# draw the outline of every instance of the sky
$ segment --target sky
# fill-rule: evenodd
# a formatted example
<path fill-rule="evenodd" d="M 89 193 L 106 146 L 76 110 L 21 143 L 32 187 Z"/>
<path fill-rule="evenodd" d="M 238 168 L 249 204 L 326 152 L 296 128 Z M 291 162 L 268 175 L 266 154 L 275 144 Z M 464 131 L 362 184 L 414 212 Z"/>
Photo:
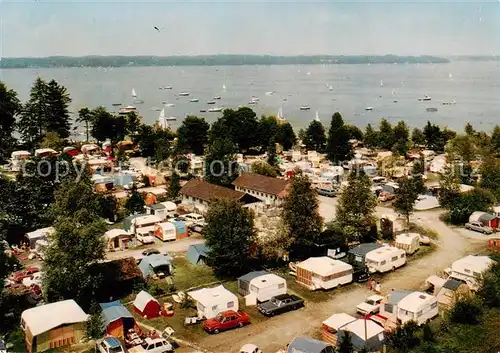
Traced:
<path fill-rule="evenodd" d="M 294 55 L 328 54 L 333 55 L 382 55 L 386 54 L 407 55 L 500 55 L 500 0 L 485 2 L 434 2 L 429 1 L 409 2 L 356 1 L 342 2 L 332 0 L 320 2 L 305 1 L 192 1 L 88 0 L 84 1 L 0 0 L 0 57 L 41 57 L 55 55 L 81 56 L 86 55 L 158 55 L 249 54 Z"/>

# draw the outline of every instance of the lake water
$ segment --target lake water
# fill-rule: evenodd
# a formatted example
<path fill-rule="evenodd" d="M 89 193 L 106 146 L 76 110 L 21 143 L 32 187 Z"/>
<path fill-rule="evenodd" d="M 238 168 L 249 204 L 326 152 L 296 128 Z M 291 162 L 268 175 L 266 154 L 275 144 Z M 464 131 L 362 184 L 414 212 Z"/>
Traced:
<path fill-rule="evenodd" d="M 494 125 L 500 123 L 500 65 L 494 62 L 454 62 L 447 64 L 406 65 L 317 65 L 281 66 L 167 67 L 79 68 L 0 70 L 0 79 L 17 92 L 22 100 L 28 99 L 31 85 L 38 75 L 48 80 L 53 78 L 68 88 L 73 100 L 71 110 L 76 111 L 83 106 L 93 107 L 101 105 L 112 111 L 118 110 L 111 103 L 132 104 L 132 88 L 144 103 L 135 105 L 147 123 L 153 123 L 160 113 L 151 109 L 162 107 L 162 100 L 176 105 L 166 109 L 166 116 L 174 116 L 179 119 L 171 125 L 176 128 L 187 114 L 202 116 L 212 123 L 222 113 L 200 113 L 200 109 L 208 109 L 215 106 L 234 108 L 248 104 L 253 95 L 260 98 L 259 104 L 251 106 L 259 116 L 263 114 L 275 114 L 281 106 L 284 116 L 296 129 L 306 127 L 314 118 L 317 109 L 321 120 L 327 125 L 334 111 L 340 111 L 347 122 L 363 126 L 368 122 L 377 123 L 384 116 L 391 121 L 404 120 L 412 127 L 422 126 L 429 120 L 461 131 L 466 122 L 471 122 L 478 129 L 490 131 Z M 214 105 L 206 105 L 215 96 L 223 97 Z M 190 91 L 190 97 L 178 97 L 179 92 Z M 300 105 L 309 105 L 311 109 L 307 111 L 300 111 Z M 432 97 L 431 101 L 417 101 L 425 95 Z M 172 86 L 173 90 L 160 90 L 159 86 Z M 427 107 L 438 108 L 438 112 L 426 112 Z M 456 105 L 441 105 L 455 99 Z M 198 98 L 200 102 L 194 103 L 188 101 L 193 98 Z M 365 107 L 373 107 L 373 111 L 365 111 Z M 272 91 L 276 92 L 272 95 L 265 94 Z"/>

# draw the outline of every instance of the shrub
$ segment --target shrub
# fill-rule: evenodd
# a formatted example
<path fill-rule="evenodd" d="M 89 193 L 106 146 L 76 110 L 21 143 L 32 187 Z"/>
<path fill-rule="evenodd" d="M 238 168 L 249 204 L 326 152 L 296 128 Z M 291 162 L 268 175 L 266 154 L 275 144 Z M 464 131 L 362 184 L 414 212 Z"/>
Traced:
<path fill-rule="evenodd" d="M 480 323 L 483 312 L 483 307 L 482 309 L 481 302 L 476 298 L 461 298 L 455 305 L 451 310 L 449 318 L 451 322 L 461 324 L 476 324 Z"/>

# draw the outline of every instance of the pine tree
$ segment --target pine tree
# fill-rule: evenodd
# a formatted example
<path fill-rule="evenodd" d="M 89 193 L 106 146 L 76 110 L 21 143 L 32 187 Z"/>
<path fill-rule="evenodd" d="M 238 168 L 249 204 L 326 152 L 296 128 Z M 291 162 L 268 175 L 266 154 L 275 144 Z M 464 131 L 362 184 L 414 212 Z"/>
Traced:
<path fill-rule="evenodd" d="M 404 121 L 399 121 L 394 128 L 393 132 L 395 141 L 394 148 L 398 153 L 398 154 L 402 156 L 406 156 L 408 152 L 409 148 L 409 131 L 408 127 Z"/>
<path fill-rule="evenodd" d="M 369 148 L 373 148 L 378 147 L 378 132 L 376 132 L 373 128 L 371 124 L 367 124 L 363 140 L 364 144 Z"/>
<path fill-rule="evenodd" d="M 319 239 L 322 226 L 322 219 L 319 214 L 319 206 L 317 194 L 312 188 L 309 178 L 298 172 L 292 178 L 291 184 L 289 188 L 289 192 L 283 204 L 283 212 L 282 216 L 284 224 L 288 231 L 290 237 L 294 238 L 292 249 L 292 256 L 305 255 L 316 244 L 320 242 Z"/>
<path fill-rule="evenodd" d="M 354 351 L 353 343 L 352 342 L 351 335 L 348 331 L 344 331 L 339 343 L 338 352 L 341 353 L 353 353 Z"/>
<path fill-rule="evenodd" d="M 46 131 L 55 132 L 62 138 L 68 138 L 70 135 L 70 128 L 71 126 L 69 110 L 69 104 L 71 103 L 71 99 L 65 87 L 58 84 L 55 80 L 51 80 L 47 85 L 47 115 L 45 118 Z"/>
<path fill-rule="evenodd" d="M 396 142 L 396 138 L 391 124 L 385 119 L 382 119 L 380 123 L 379 131 L 378 135 L 379 139 L 379 147 L 385 149 L 391 150 Z"/>
<path fill-rule="evenodd" d="M 411 138 L 413 145 L 417 147 L 420 146 L 424 146 L 426 143 L 425 137 L 421 129 L 417 128 L 414 128 L 412 132 Z"/>
<path fill-rule="evenodd" d="M 369 239 L 371 227 L 375 224 L 375 218 L 374 216 L 376 204 L 376 199 L 371 187 L 371 182 L 362 169 L 358 170 L 354 170 L 349 174 L 348 181 L 348 185 L 341 195 L 337 209 L 336 218 L 336 222 L 342 229 L 351 228 L 355 237 L 360 238 L 365 241 L 371 241 L 374 239 Z"/>
<path fill-rule="evenodd" d="M 12 136 L 13 133 L 17 115 L 21 112 L 22 106 L 17 96 L 17 93 L 13 90 L 8 88 L 4 83 L 0 81 L 0 162 L 6 161 L 13 149 L 15 144 L 15 140 Z"/>
<path fill-rule="evenodd" d="M 179 195 L 181 188 L 180 181 L 180 177 L 178 173 L 174 171 L 171 176 L 170 179 L 168 190 L 168 195 L 170 199 L 176 199 Z"/>
<path fill-rule="evenodd" d="M 34 146 L 41 141 L 45 132 L 46 122 L 46 118 L 48 115 L 47 88 L 47 84 L 38 76 L 31 89 L 29 101 L 24 105 L 22 113 L 18 123 L 18 128 L 22 138 L 25 141 L 32 146 Z"/>
<path fill-rule="evenodd" d="M 425 168 L 424 164 L 423 159 L 416 159 L 418 160 L 414 160 L 412 168 L 412 180 L 413 186 L 415 190 L 418 194 L 422 194 L 425 190 L 425 186 L 424 182 L 423 177 L 425 173 Z"/>
<path fill-rule="evenodd" d="M 343 118 L 339 112 L 336 112 L 332 117 L 331 123 L 328 135 L 327 147 L 326 148 L 327 155 L 329 160 L 335 163 L 346 161 L 352 157 L 352 151 L 351 147 L 349 143 L 349 136 L 348 132 L 345 127 Z"/>

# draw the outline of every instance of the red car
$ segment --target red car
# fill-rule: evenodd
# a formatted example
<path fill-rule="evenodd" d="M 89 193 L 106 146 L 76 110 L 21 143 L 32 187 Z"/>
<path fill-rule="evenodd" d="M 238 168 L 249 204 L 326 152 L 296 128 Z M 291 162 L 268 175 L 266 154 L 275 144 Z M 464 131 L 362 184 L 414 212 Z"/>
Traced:
<path fill-rule="evenodd" d="M 22 271 L 17 272 L 11 275 L 11 280 L 17 283 L 22 282 L 23 279 L 26 278 L 30 277 L 33 274 L 40 271 L 40 268 L 39 268 L 35 266 L 30 266 L 28 267 Z"/>
<path fill-rule="evenodd" d="M 228 310 L 220 313 L 214 318 L 209 319 L 204 322 L 204 328 L 208 333 L 212 333 L 216 334 L 222 331 L 232 329 L 238 327 L 242 327 L 250 323 L 250 317 L 245 313 L 241 311 L 236 312 L 232 310 Z"/>

